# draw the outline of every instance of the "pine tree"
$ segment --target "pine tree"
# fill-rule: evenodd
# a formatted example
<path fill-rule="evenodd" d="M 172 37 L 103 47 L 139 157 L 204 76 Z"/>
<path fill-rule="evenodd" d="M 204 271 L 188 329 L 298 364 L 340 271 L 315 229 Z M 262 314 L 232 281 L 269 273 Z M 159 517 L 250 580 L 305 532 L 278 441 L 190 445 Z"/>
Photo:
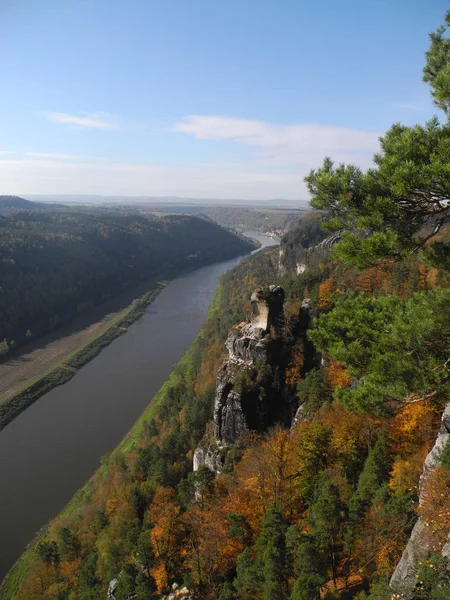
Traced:
<path fill-rule="evenodd" d="M 156 585 L 153 577 L 149 576 L 142 572 L 139 572 L 135 580 L 135 586 L 136 600 L 150 600 L 153 598 L 156 591 Z"/>
<path fill-rule="evenodd" d="M 316 501 L 310 506 L 310 519 L 312 526 L 312 535 L 315 543 L 323 552 L 331 571 L 334 582 L 336 586 L 336 579 L 338 559 L 337 553 L 341 538 L 342 529 L 345 516 L 344 506 L 340 498 L 338 490 L 325 475 L 321 481 L 317 493 Z"/>
<path fill-rule="evenodd" d="M 434 32 L 430 34 L 430 47 L 426 54 L 426 65 L 423 70 L 423 80 L 430 84 L 432 95 L 436 105 L 444 111 L 448 115 L 450 115 L 450 89 L 448 83 L 450 80 L 450 39 L 444 37 L 446 27 L 442 26 Z M 450 28 L 450 11 L 448 11 L 445 18 L 446 24 Z"/>
<path fill-rule="evenodd" d="M 270 508 L 264 515 L 261 533 L 255 545 L 257 555 L 256 568 L 262 573 L 263 581 L 263 596 L 264 600 L 280 600 L 286 597 L 286 540 L 285 538 L 287 526 L 286 522 L 280 509 L 276 508 Z"/>
<path fill-rule="evenodd" d="M 259 597 L 258 593 L 261 589 L 261 579 L 257 576 L 252 557 L 251 549 L 247 546 L 239 556 L 236 565 L 236 577 L 233 583 L 240 597 L 250 600 L 254 598 Z"/>
<path fill-rule="evenodd" d="M 319 552 L 312 537 L 306 536 L 302 536 L 299 541 L 296 551 L 295 570 L 297 577 L 291 595 L 291 600 L 320 600 L 320 590 L 325 581 L 324 572 L 324 565 Z"/>

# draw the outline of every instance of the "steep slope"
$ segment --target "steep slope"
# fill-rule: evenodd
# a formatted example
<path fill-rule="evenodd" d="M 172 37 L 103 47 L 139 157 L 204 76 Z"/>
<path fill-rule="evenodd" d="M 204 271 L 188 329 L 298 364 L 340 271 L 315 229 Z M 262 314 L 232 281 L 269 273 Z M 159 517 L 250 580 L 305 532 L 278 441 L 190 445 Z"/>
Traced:
<path fill-rule="evenodd" d="M 398 406 L 389 401 L 383 410 L 355 405 L 362 376 L 353 373 L 353 355 L 336 354 L 333 314 L 337 314 L 341 339 L 351 340 L 353 321 L 360 340 L 374 331 L 366 340 L 383 351 L 383 328 L 369 324 L 378 313 L 364 312 L 364 302 L 375 296 L 385 311 L 395 297 L 402 308 L 415 301 L 415 293 L 441 281 L 436 269 L 410 261 L 401 266 L 361 270 L 328 258 L 317 264 L 314 247 L 307 253 L 304 272 L 298 275 L 295 264 L 280 275 L 278 248 L 272 248 L 246 260 L 224 277 L 200 335 L 134 429 L 93 478 L 49 528 L 41 542 L 28 550 L 6 579 L 2 589 L 3 598 L 27 598 L 50 597 L 56 584 L 62 599 L 75 591 L 79 599 L 109 596 L 121 600 L 135 594 L 142 600 L 167 594 L 173 583 L 196 598 L 264 598 L 269 586 L 276 590 L 276 598 L 314 597 L 327 591 L 337 597 L 352 597 L 373 584 L 372 598 L 390 598 L 390 589 L 376 587 L 377 580 L 394 572 L 417 516 L 411 506 L 418 497 L 414 487 L 420 475 L 422 459 L 433 446 L 443 405 L 440 397 Z M 331 294 L 339 290 L 360 301 L 361 322 L 351 305 Z M 278 549 L 276 556 L 267 551 L 275 543 Z M 367 333 L 360 325 L 369 319 Z M 317 313 L 316 328 L 310 328 Z M 322 350 L 319 356 L 312 341 Z"/>
<path fill-rule="evenodd" d="M 25 342 L 30 336 L 38 336 L 77 314 L 141 281 L 159 278 L 168 278 L 181 271 L 248 252 L 253 248 L 248 241 L 238 237 L 212 223 L 195 217 L 181 216 L 167 216 L 163 218 L 126 217 L 72 213 L 31 211 L 14 214 L 0 221 L 0 340 L 4 340 L 0 353 Z"/>

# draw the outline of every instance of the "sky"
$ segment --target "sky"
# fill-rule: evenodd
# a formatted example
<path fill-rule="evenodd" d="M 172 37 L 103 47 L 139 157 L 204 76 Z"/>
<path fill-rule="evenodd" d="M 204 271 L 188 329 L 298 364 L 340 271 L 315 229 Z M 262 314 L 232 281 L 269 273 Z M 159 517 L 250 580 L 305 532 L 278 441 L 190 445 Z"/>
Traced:
<path fill-rule="evenodd" d="M 383 134 L 393 122 L 422 123 L 438 112 L 421 77 L 429 33 L 443 23 L 448 0 L 0 0 L 0 194 L 85 194 L 267 200 L 279 198 L 294 200 L 309 198 L 302 178 L 326 156 L 367 168 Z"/>

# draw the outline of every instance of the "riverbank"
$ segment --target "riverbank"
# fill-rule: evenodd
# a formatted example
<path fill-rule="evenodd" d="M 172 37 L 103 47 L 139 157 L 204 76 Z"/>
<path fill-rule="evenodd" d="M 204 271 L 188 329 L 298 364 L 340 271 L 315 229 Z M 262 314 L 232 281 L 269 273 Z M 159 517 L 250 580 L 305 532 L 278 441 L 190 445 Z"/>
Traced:
<path fill-rule="evenodd" d="M 241 256 L 188 271 L 184 275 L 166 274 L 171 279 L 146 310 L 144 315 L 129 327 L 126 335 L 121 335 L 78 371 L 71 380 L 45 394 L 0 432 L 0 480 L 5 493 L 0 496 L 0 582 L 21 555 L 27 545 L 50 519 L 61 511 L 98 468 L 102 457 L 117 447 L 169 377 L 171 372 L 197 336 L 213 299 L 220 277 L 239 263 L 245 257 Z M 108 311 L 126 308 L 138 294 L 136 288 L 127 290 L 127 297 L 107 307 Z M 264 247 L 273 243 L 267 237 L 254 232 L 247 232 L 247 237 L 259 239 Z M 107 311 L 104 306 L 97 314 L 98 322 Z M 139 290 L 141 295 L 150 288 L 148 283 Z M 21 572 L 26 573 L 28 568 L 21 559 Z M 211 325 L 223 327 L 227 326 L 222 320 Z M 132 434 L 127 440 L 127 445 L 131 442 Z"/>
<path fill-rule="evenodd" d="M 133 399 L 142 394 L 142 401 L 136 404 L 136 416 L 116 439 L 113 445 L 108 433 L 108 445 L 96 456 L 103 456 L 100 466 L 97 458 L 87 478 L 79 478 L 79 485 L 57 510 L 47 510 L 47 515 L 34 530 L 34 540 L 26 545 L 26 549 L 8 570 L 0 588 L 0 597 L 4 600 L 14 600 L 30 572 L 36 565 L 36 546 L 51 528 L 56 528 L 81 519 L 88 505 L 94 506 L 99 489 L 118 460 L 133 453 L 140 442 L 142 431 L 147 423 L 164 407 L 173 406 L 174 398 L 181 397 L 183 403 L 196 403 L 197 408 L 191 412 L 201 430 L 209 416 L 208 399 L 215 384 L 215 375 L 223 357 L 224 349 L 223 344 L 230 326 L 242 318 L 232 279 L 224 279 L 218 286 L 219 278 L 241 261 L 237 260 L 204 269 L 170 282 L 143 317 L 120 339 L 92 362 L 67 387 L 76 385 L 77 391 L 74 401 L 77 407 L 76 413 L 67 414 L 70 408 L 66 401 L 71 392 L 66 388 L 64 396 L 64 422 L 59 424 L 57 404 L 53 402 L 46 412 L 53 417 L 52 428 L 47 430 L 47 435 L 54 435 L 54 428 L 69 423 L 68 431 L 59 431 L 58 435 L 66 444 L 77 414 L 89 407 L 89 420 L 80 415 L 81 426 L 73 435 L 78 464 L 82 462 L 82 453 L 91 438 L 98 441 L 99 435 L 94 435 L 89 422 L 96 408 L 91 402 L 101 403 L 98 412 L 103 429 L 110 431 L 115 420 L 125 421 L 118 411 L 130 412 Z M 45 478 L 51 478 L 48 466 L 52 460 L 52 472 L 58 472 L 58 465 L 53 464 L 56 454 L 53 445 L 40 462 L 46 464 L 45 473 L 32 473 L 39 485 L 35 488 L 34 511 L 40 500 L 36 496 L 40 488 L 47 487 Z M 93 377 L 94 366 L 101 382 L 98 392 L 87 398 L 83 395 L 82 379 L 89 383 L 89 390 L 96 387 Z M 9 440 L 17 440 L 17 430 L 26 435 L 30 427 L 24 427 L 21 418 L 11 425 Z M 37 419 L 30 414 L 44 408 L 44 403 L 39 403 L 24 414 L 34 426 Z M 5 529 L 4 538 L 17 538 L 17 521 L 15 526 Z M 245 282 L 245 296 L 250 293 L 254 282 L 247 281 L 245 268 L 240 276 Z M 70 461 L 72 450 L 61 463 L 65 474 L 71 473 Z M 62 483 L 58 477 L 53 485 L 52 495 Z M 16 509 L 6 507 L 5 515 L 9 511 L 13 522 Z M 58 456 L 65 452 L 65 448 L 58 447 Z M 160 358 L 170 349 L 170 357 Z M 33 467 L 28 463 L 26 469 L 28 474 Z M 58 513 L 58 517 L 50 522 L 50 517 Z M 112 393 L 119 397 L 116 404 Z M 27 489 L 34 484 L 28 480 Z M 45 499 L 46 506 L 49 500 L 47 492 Z M 39 441 L 46 433 L 40 432 Z M 186 342 L 178 344 L 183 336 Z M 34 444 L 31 438 L 27 446 Z M 14 489 L 16 496 L 21 491 Z M 30 534 L 26 541 L 33 539 Z M 140 381 L 145 373 L 145 381 Z"/>
<path fill-rule="evenodd" d="M 71 337 L 63 337 L 56 341 L 61 347 L 54 357 L 52 344 L 36 352 L 39 356 L 33 360 L 29 358 L 22 362 L 16 360 L 14 366 L 16 378 L 16 384 L 9 382 L 8 392 L 0 398 L 0 431 L 24 410 L 30 406 L 43 395 L 55 387 L 63 384 L 70 380 L 80 368 L 89 362 L 114 340 L 125 333 L 130 325 L 142 316 L 147 308 L 165 286 L 167 282 L 158 282 L 153 284 L 151 289 L 132 301 L 129 306 L 117 313 L 110 314 L 100 321 L 77 333 L 78 345 L 74 350 L 70 342 Z M 42 372 L 42 351 L 50 356 L 51 366 Z M 23 370 L 27 371 L 29 378 L 23 383 Z M 36 373 L 31 375 L 34 366 Z M 16 390 L 18 381 L 21 387 Z M 4 363 L 7 368 L 9 363 Z"/>
<path fill-rule="evenodd" d="M 167 379 L 145 408 L 134 424 L 115 449 L 103 460 L 101 464 L 88 480 L 72 497 L 59 514 L 59 518 L 69 518 L 81 513 L 84 504 L 88 502 L 102 480 L 107 476 L 109 460 L 116 454 L 129 452 L 138 442 L 144 423 L 154 417 L 159 407 L 166 402 L 172 389 L 178 385 L 182 377 L 189 377 L 189 373 L 195 372 L 195 365 L 204 342 L 202 333 L 207 326 L 205 323 L 185 353 L 174 367 Z M 36 533 L 34 539 L 30 541 L 24 551 L 8 572 L 5 578 L 0 583 L 0 600 L 14 600 L 18 591 L 27 577 L 28 571 L 36 557 L 36 549 L 38 544 L 48 533 L 50 522 L 48 522 Z M 216 288 L 205 319 L 206 324 L 215 318 L 219 312 L 220 307 L 221 285 Z"/>
<path fill-rule="evenodd" d="M 0 364 L 0 431 L 37 400 L 54 388 L 70 381 L 80 368 L 89 362 L 114 340 L 126 332 L 128 327 L 141 316 L 168 281 L 192 270 L 193 264 L 184 264 L 175 268 L 162 270 L 152 281 L 143 282 L 96 307 L 65 325 L 31 342 L 25 351 L 16 351 L 16 355 Z M 257 249 L 260 245 L 259 240 L 247 238 Z M 157 277 L 166 281 L 156 282 Z M 201 261 L 196 267 L 203 267 Z"/>

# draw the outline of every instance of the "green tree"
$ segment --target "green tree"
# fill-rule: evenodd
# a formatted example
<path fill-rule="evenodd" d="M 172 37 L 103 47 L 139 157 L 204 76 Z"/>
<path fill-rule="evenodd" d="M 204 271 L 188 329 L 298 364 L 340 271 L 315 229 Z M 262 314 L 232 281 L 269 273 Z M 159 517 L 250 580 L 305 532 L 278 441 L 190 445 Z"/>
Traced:
<path fill-rule="evenodd" d="M 291 600 L 320 600 L 320 590 L 325 581 L 324 572 L 324 564 L 313 538 L 310 536 L 303 535 L 298 539 L 298 543 L 295 552 L 296 556 L 294 566 L 296 577 L 291 596 Z"/>
<path fill-rule="evenodd" d="M 214 488 L 215 474 L 207 467 L 202 464 L 197 471 L 189 473 L 187 479 L 182 480 L 178 485 L 177 490 L 178 497 L 182 506 L 186 507 L 195 500 L 203 509 L 208 499 L 212 496 Z"/>
<path fill-rule="evenodd" d="M 98 555 L 96 551 L 93 551 L 84 558 L 80 573 L 80 592 L 85 594 L 89 592 L 94 597 L 93 593 L 99 593 L 100 580 L 98 578 L 96 572 L 97 567 Z"/>
<path fill-rule="evenodd" d="M 315 208 L 327 210 L 329 214 L 328 229 L 341 231 L 341 240 L 334 248 L 334 254 L 347 262 L 362 266 L 375 263 L 388 257 L 399 259 L 421 248 L 428 240 L 432 240 L 450 218 L 450 123 L 440 124 L 436 117 L 425 124 L 408 127 L 398 123 L 393 125 L 380 140 L 381 151 L 374 156 L 375 167 L 364 172 L 354 165 L 341 164 L 336 167 L 330 158 L 325 158 L 321 168 L 311 171 L 305 179 L 311 196 L 311 203 Z M 450 111 L 450 40 L 444 36 L 445 27 L 441 27 L 432 34 L 424 71 L 424 81 L 430 84 L 435 103 L 448 115 Z M 446 24 L 450 26 L 450 10 L 446 16 Z"/>
<path fill-rule="evenodd" d="M 0 357 L 5 355 L 8 353 L 9 349 L 8 343 L 6 339 L 5 339 L 1 342 L 0 343 Z"/>
<path fill-rule="evenodd" d="M 341 500 L 337 487 L 332 484 L 325 475 L 321 481 L 317 493 L 316 501 L 311 505 L 309 518 L 312 526 L 311 531 L 316 546 L 322 550 L 330 568 L 334 583 L 336 584 L 336 579 L 338 560 L 338 549 L 341 543 L 342 534 L 342 530 L 345 518 L 345 508 Z"/>
<path fill-rule="evenodd" d="M 150 570 L 152 567 L 154 559 L 153 547 L 151 541 L 150 534 L 150 530 L 145 530 L 140 533 L 138 538 L 137 549 L 137 556 L 140 562 L 144 566 L 147 576 L 147 578 L 151 578 Z"/>
<path fill-rule="evenodd" d="M 348 408 L 380 413 L 395 409 L 409 402 L 446 393 L 448 388 L 449 374 L 447 361 L 450 354 L 450 290 L 437 288 L 426 292 L 418 292 L 405 302 L 397 296 L 376 297 L 366 297 L 362 295 L 339 296 L 336 304 L 330 312 L 321 316 L 315 329 L 308 334 L 320 350 L 328 352 L 334 360 L 342 362 L 348 373 L 356 382 L 349 388 L 338 388 L 333 395 L 343 401 Z"/>
<path fill-rule="evenodd" d="M 80 555 L 81 547 L 80 541 L 76 535 L 67 527 L 62 527 L 58 533 L 58 547 L 59 553 L 62 559 L 68 560 L 72 560 L 76 558 Z"/>
<path fill-rule="evenodd" d="M 249 545 L 251 537 L 251 528 L 246 518 L 242 514 L 233 512 L 228 515 L 228 519 L 230 523 L 229 535 L 231 539 L 239 539 L 242 545 L 242 549 Z"/>
<path fill-rule="evenodd" d="M 109 524 L 108 518 L 104 510 L 99 510 L 95 513 L 92 524 L 95 533 L 98 534 Z"/>
<path fill-rule="evenodd" d="M 219 600 L 236 600 L 236 594 L 231 584 L 227 582 L 221 587 L 218 599 Z"/>
<path fill-rule="evenodd" d="M 330 401 L 332 397 L 326 371 L 323 367 L 319 369 L 314 369 L 308 372 L 303 380 L 298 383 L 297 390 L 300 403 L 304 403 L 304 408 L 307 413 L 317 413 L 322 405 Z"/>
<path fill-rule="evenodd" d="M 429 49 L 426 53 L 426 65 L 423 70 L 423 80 L 430 84 L 432 95 L 436 105 L 444 111 L 448 115 L 450 115 L 450 89 L 449 85 L 450 77 L 450 39 L 443 36 L 446 30 L 446 26 L 441 26 L 434 32 L 430 34 L 430 45 Z M 450 27 L 450 11 L 447 11 L 445 18 L 446 25 Z"/>
<path fill-rule="evenodd" d="M 450 124 L 441 125 L 434 117 L 425 126 L 419 125 L 409 127 L 395 123 L 380 141 L 381 152 L 374 156 L 376 167 L 364 173 L 357 166 L 340 164 L 336 167 L 330 158 L 325 159 L 321 168 L 314 170 L 305 178 L 311 197 L 311 204 L 316 208 L 328 210 L 330 218 L 326 227 L 341 232 L 341 240 L 334 248 L 333 253 L 346 262 L 362 267 L 390 257 L 398 260 L 421 248 L 425 242 L 432 239 L 449 220 L 450 216 L 448 201 L 450 194 Z"/>
<path fill-rule="evenodd" d="M 233 583 L 234 586 L 238 592 L 240 598 L 251 600 L 259 597 L 259 594 L 261 590 L 261 580 L 257 575 L 252 558 L 252 553 L 250 548 L 247 546 L 239 556 L 236 565 L 236 577 Z"/>
<path fill-rule="evenodd" d="M 122 542 L 124 550 L 126 554 L 130 554 L 136 550 L 140 533 L 140 523 L 137 518 L 130 520 L 125 521 L 121 524 L 120 531 L 120 539 Z"/>
<path fill-rule="evenodd" d="M 48 542 L 44 540 L 38 544 L 37 549 L 37 553 L 39 557 L 43 560 L 43 562 L 49 565 L 56 566 L 59 564 L 60 558 L 59 554 L 58 547 L 55 541 Z"/>
<path fill-rule="evenodd" d="M 117 587 L 115 591 L 115 596 L 117 600 L 127 600 L 135 593 L 136 589 L 136 581 L 138 573 L 136 566 L 132 563 L 128 563 L 130 562 L 124 564 L 119 576 L 118 581 Z"/>
<path fill-rule="evenodd" d="M 147 575 L 140 571 L 136 577 L 135 586 L 136 600 L 150 600 L 153 598 L 156 591 L 156 585 L 154 580 L 152 576 Z"/>
<path fill-rule="evenodd" d="M 321 476 L 329 461 L 332 430 L 328 424 L 318 421 L 314 421 L 303 430 L 298 442 L 299 473 L 296 482 L 300 489 L 302 496 L 309 501 L 313 500 L 317 484 L 320 480 Z"/>
<path fill-rule="evenodd" d="M 448 564 L 446 559 L 438 554 L 431 554 L 428 560 L 422 563 L 418 574 L 416 587 L 414 591 L 418 598 L 423 598 L 431 600 L 447 600 L 450 596 L 450 573 L 448 569 Z"/>
<path fill-rule="evenodd" d="M 368 507 L 374 498 L 381 485 L 388 479 L 390 471 L 392 467 L 392 459 L 389 450 L 389 442 L 386 434 L 382 432 L 379 437 L 374 446 L 370 451 L 364 464 L 364 467 L 359 478 L 357 488 L 351 498 L 349 503 L 350 523 L 354 523 L 361 518 Z"/>
<path fill-rule="evenodd" d="M 255 547 L 257 554 L 257 559 L 255 565 L 256 571 L 262 575 L 263 585 L 263 596 L 264 600 L 280 600 L 286 597 L 287 589 L 286 564 L 286 539 L 285 539 L 287 524 L 280 509 L 274 507 L 266 511 L 263 520 L 261 533 L 256 542 Z"/>

